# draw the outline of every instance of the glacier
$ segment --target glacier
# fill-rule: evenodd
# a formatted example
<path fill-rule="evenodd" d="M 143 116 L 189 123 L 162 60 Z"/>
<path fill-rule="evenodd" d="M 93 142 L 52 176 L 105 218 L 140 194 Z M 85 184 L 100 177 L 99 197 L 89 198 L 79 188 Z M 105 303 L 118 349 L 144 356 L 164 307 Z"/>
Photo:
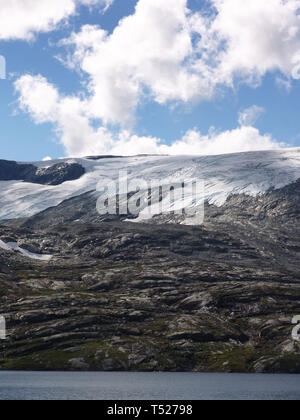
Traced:
<path fill-rule="evenodd" d="M 278 189 L 297 181 L 300 177 L 300 148 L 253 152 L 210 156 L 140 156 L 117 158 L 102 158 L 98 160 L 94 160 L 87 158 L 65 159 L 43 162 L 33 162 L 38 168 L 45 168 L 60 162 L 78 163 L 85 168 L 85 174 L 79 179 L 54 186 L 34 184 L 18 181 L 0 181 L 0 220 L 29 217 L 47 209 L 59 205 L 63 201 L 88 192 L 95 192 L 99 181 L 105 182 L 106 179 L 118 181 L 120 171 L 127 171 L 129 180 L 138 179 L 143 179 L 147 181 L 156 180 L 164 185 L 173 184 L 177 182 L 197 180 L 203 180 L 205 185 L 204 197 L 197 197 L 198 201 L 204 201 L 217 206 L 222 206 L 230 195 L 237 194 L 243 194 L 254 196 L 264 193 L 271 189 Z M 191 203 L 194 207 L 198 203 Z"/>

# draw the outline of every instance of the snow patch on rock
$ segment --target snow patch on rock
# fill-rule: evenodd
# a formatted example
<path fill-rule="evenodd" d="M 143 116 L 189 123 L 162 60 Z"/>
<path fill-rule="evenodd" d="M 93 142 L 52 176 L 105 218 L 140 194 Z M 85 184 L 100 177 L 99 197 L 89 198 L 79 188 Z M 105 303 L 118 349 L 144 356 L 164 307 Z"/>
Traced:
<path fill-rule="evenodd" d="M 48 262 L 52 259 L 53 255 L 43 255 L 30 252 L 18 246 L 18 244 L 14 242 L 4 243 L 1 239 L 0 242 L 0 248 L 6 251 L 11 252 L 16 252 L 28 258 L 41 261 Z"/>

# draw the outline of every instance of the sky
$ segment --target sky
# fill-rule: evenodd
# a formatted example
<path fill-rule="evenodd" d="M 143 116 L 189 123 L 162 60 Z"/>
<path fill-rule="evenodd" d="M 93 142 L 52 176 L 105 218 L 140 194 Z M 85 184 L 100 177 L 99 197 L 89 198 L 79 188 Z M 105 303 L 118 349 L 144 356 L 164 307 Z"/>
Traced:
<path fill-rule="evenodd" d="M 246 2 L 235 0 L 41 0 L 6 0 L 0 8 L 0 159 L 27 161 L 108 154 L 131 155 L 147 153 L 178 155 L 182 154 L 209 155 L 300 146 L 299 100 L 300 96 L 300 0 L 253 0 Z"/>

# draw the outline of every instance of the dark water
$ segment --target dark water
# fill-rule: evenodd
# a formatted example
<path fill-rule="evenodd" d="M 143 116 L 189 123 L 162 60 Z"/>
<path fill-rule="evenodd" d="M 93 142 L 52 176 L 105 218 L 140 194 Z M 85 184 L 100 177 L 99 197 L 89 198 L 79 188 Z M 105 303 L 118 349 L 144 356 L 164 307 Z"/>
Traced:
<path fill-rule="evenodd" d="M 228 374 L 168 373 L 64 373 L 0 372 L 0 400 L 37 400 L 41 399 L 54 400 L 60 399 L 67 400 L 147 400 L 252 400 L 300 400 L 300 375 L 250 375 Z"/>

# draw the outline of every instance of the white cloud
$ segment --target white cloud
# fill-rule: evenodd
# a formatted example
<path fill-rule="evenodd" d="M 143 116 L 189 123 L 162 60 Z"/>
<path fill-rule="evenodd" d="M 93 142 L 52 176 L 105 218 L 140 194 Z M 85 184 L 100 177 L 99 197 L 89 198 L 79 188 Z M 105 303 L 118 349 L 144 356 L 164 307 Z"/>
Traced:
<path fill-rule="evenodd" d="M 300 0 L 252 0 L 248 2 L 243 2 L 239 0 L 211 0 L 218 13 L 215 19 L 207 24 L 206 39 L 208 45 L 215 45 L 215 38 L 219 44 L 225 41 L 226 47 L 219 54 L 217 58 L 218 65 L 217 70 L 220 75 L 220 79 L 229 83 L 233 82 L 233 77 L 239 75 L 245 78 L 256 80 L 263 76 L 267 71 L 279 70 L 285 74 L 291 75 L 295 66 L 300 62 L 299 52 L 300 48 L 300 17 L 298 12 L 300 5 Z M 203 46 L 202 40 L 199 47 Z"/>
<path fill-rule="evenodd" d="M 95 129 L 90 125 L 90 121 L 84 112 L 84 104 L 76 97 L 66 97 L 60 96 L 56 88 L 40 75 L 37 76 L 25 75 L 15 82 L 16 91 L 20 94 L 19 101 L 20 108 L 31 115 L 35 123 L 39 124 L 47 122 L 53 123 L 56 129 L 57 134 L 65 148 L 66 152 L 69 156 L 81 156 L 100 153 L 103 150 L 109 149 L 112 142 L 111 135 L 105 127 Z"/>
<path fill-rule="evenodd" d="M 113 0 L 27 0 L 2 0 L 0 10 L 0 40 L 12 40 L 16 39 L 31 40 L 38 32 L 48 32 L 54 30 L 60 22 L 75 14 L 77 8 L 81 5 L 92 6 L 99 5 L 105 8 L 109 7 Z"/>
<path fill-rule="evenodd" d="M 46 156 L 48 157 L 43 158 L 43 162 L 52 161 L 52 158 L 50 156 Z"/>
<path fill-rule="evenodd" d="M 188 131 L 184 137 L 170 146 L 164 146 L 160 147 L 160 151 L 173 155 L 187 154 L 206 155 L 213 155 L 253 151 L 278 149 L 283 145 L 274 140 L 270 135 L 264 135 L 260 134 L 259 130 L 254 127 L 248 126 L 245 126 L 219 133 L 215 133 L 213 132 L 205 136 L 195 130 Z"/>
<path fill-rule="evenodd" d="M 190 130 L 179 140 L 174 142 L 170 145 L 165 145 L 161 139 L 150 137 L 140 137 L 125 131 L 121 133 L 115 141 L 110 149 L 105 151 L 107 153 L 122 155 L 149 154 L 186 155 L 214 155 L 252 151 L 269 150 L 279 149 L 284 145 L 277 142 L 269 135 L 262 135 L 256 127 L 246 126 L 245 126 L 219 133 L 212 131 L 207 135 L 202 135 L 198 130 Z"/>
<path fill-rule="evenodd" d="M 298 12 L 300 0 L 253 0 L 249 3 L 238 0 L 210 0 L 213 12 L 209 14 L 194 13 L 187 8 L 187 0 L 139 0 L 134 14 L 122 19 L 111 35 L 98 26 L 84 25 L 79 33 L 73 33 L 71 37 L 62 41 L 61 45 L 74 46 L 73 54 L 69 52 L 66 62 L 71 68 L 80 68 L 89 78 L 89 112 L 91 117 L 101 119 L 104 123 L 113 122 L 124 124 L 132 121 L 140 102 L 145 98 L 164 104 L 175 102 L 195 102 L 205 99 L 211 99 L 221 87 L 233 87 L 237 81 L 257 86 L 266 72 L 279 71 L 288 78 L 295 77 L 300 67 L 300 16 Z"/>
<path fill-rule="evenodd" d="M 253 125 L 263 110 L 254 106 L 241 113 L 239 120 L 240 126 L 234 130 L 202 136 L 198 131 L 190 131 L 181 139 L 166 147 L 160 139 L 148 137 L 139 138 L 124 131 L 114 135 L 107 127 L 109 123 L 121 123 L 122 129 L 133 123 L 139 105 L 142 101 L 149 100 L 165 105 L 177 103 L 194 103 L 200 100 L 213 98 L 221 87 L 236 87 L 242 82 L 256 87 L 267 72 L 281 73 L 283 79 L 290 80 L 298 69 L 300 61 L 300 0 L 253 0 L 246 2 L 239 0 L 211 0 L 211 13 L 191 12 L 187 6 L 187 0 L 139 0 L 134 14 L 121 20 L 111 35 L 98 26 L 87 25 L 60 43 L 67 55 L 62 58 L 70 68 L 81 70 L 87 90 L 86 95 L 63 97 L 56 88 L 41 76 L 22 76 L 16 83 L 16 88 L 20 95 L 20 105 L 23 110 L 31 114 L 36 123 L 48 121 L 54 124 L 68 155 L 75 156 L 104 153 L 132 154 L 139 153 L 178 153 L 215 154 L 275 148 L 281 146 L 270 136 L 261 134 Z M 86 0 L 85 3 L 95 4 L 96 0 Z M 59 0 L 60 5 L 68 1 Z M 75 6 L 75 0 L 68 0 Z M 95 120 L 99 125 L 95 129 Z"/>
<path fill-rule="evenodd" d="M 80 67 L 90 78 L 89 90 L 91 94 L 89 108 L 91 116 L 102 119 L 105 123 L 112 122 L 127 122 L 132 120 L 138 104 L 148 89 L 151 97 L 161 104 L 169 100 L 189 100 L 192 92 L 200 88 L 200 81 L 190 73 L 188 68 L 182 65 L 183 61 L 191 55 L 193 51 L 188 20 L 188 10 L 186 6 L 187 0 L 176 0 L 176 8 L 173 0 L 139 0 L 134 14 L 123 19 L 115 29 L 111 35 L 96 26 L 84 26 L 79 34 L 74 34 L 60 44 L 75 45 L 74 55 L 68 57 L 68 64 L 72 67 Z"/>
<path fill-rule="evenodd" d="M 15 87 L 17 91 L 21 93 L 21 97 L 19 99 L 19 104 L 21 109 L 26 112 L 27 110 L 33 117 L 34 121 L 38 124 L 46 122 L 55 122 L 57 113 L 58 102 L 60 101 L 59 94 L 55 87 L 49 83 L 45 78 L 39 75 L 34 77 L 30 75 L 24 75 L 15 82 Z"/>
<path fill-rule="evenodd" d="M 114 136 L 106 127 L 93 128 L 85 111 L 85 105 L 76 97 L 61 97 L 56 88 L 41 76 L 35 76 L 25 75 L 17 81 L 15 86 L 20 95 L 20 107 L 26 112 L 30 113 L 36 123 L 53 122 L 61 142 L 65 148 L 67 155 L 72 157 L 101 154 L 118 154 L 125 155 L 146 154 L 186 154 L 209 155 L 242 152 L 246 151 L 275 149 L 282 146 L 269 135 L 262 135 L 256 128 L 249 125 L 244 125 L 238 128 L 220 133 L 213 130 L 206 136 L 195 130 L 188 131 L 183 138 L 170 145 L 165 145 L 161 139 L 150 137 L 139 137 L 124 130 Z M 39 101 L 42 96 L 44 101 Z"/>
<path fill-rule="evenodd" d="M 265 113 L 265 109 L 256 105 L 252 105 L 254 106 L 249 107 L 239 114 L 239 124 L 242 126 L 253 126 L 260 117 L 261 115 Z"/>

